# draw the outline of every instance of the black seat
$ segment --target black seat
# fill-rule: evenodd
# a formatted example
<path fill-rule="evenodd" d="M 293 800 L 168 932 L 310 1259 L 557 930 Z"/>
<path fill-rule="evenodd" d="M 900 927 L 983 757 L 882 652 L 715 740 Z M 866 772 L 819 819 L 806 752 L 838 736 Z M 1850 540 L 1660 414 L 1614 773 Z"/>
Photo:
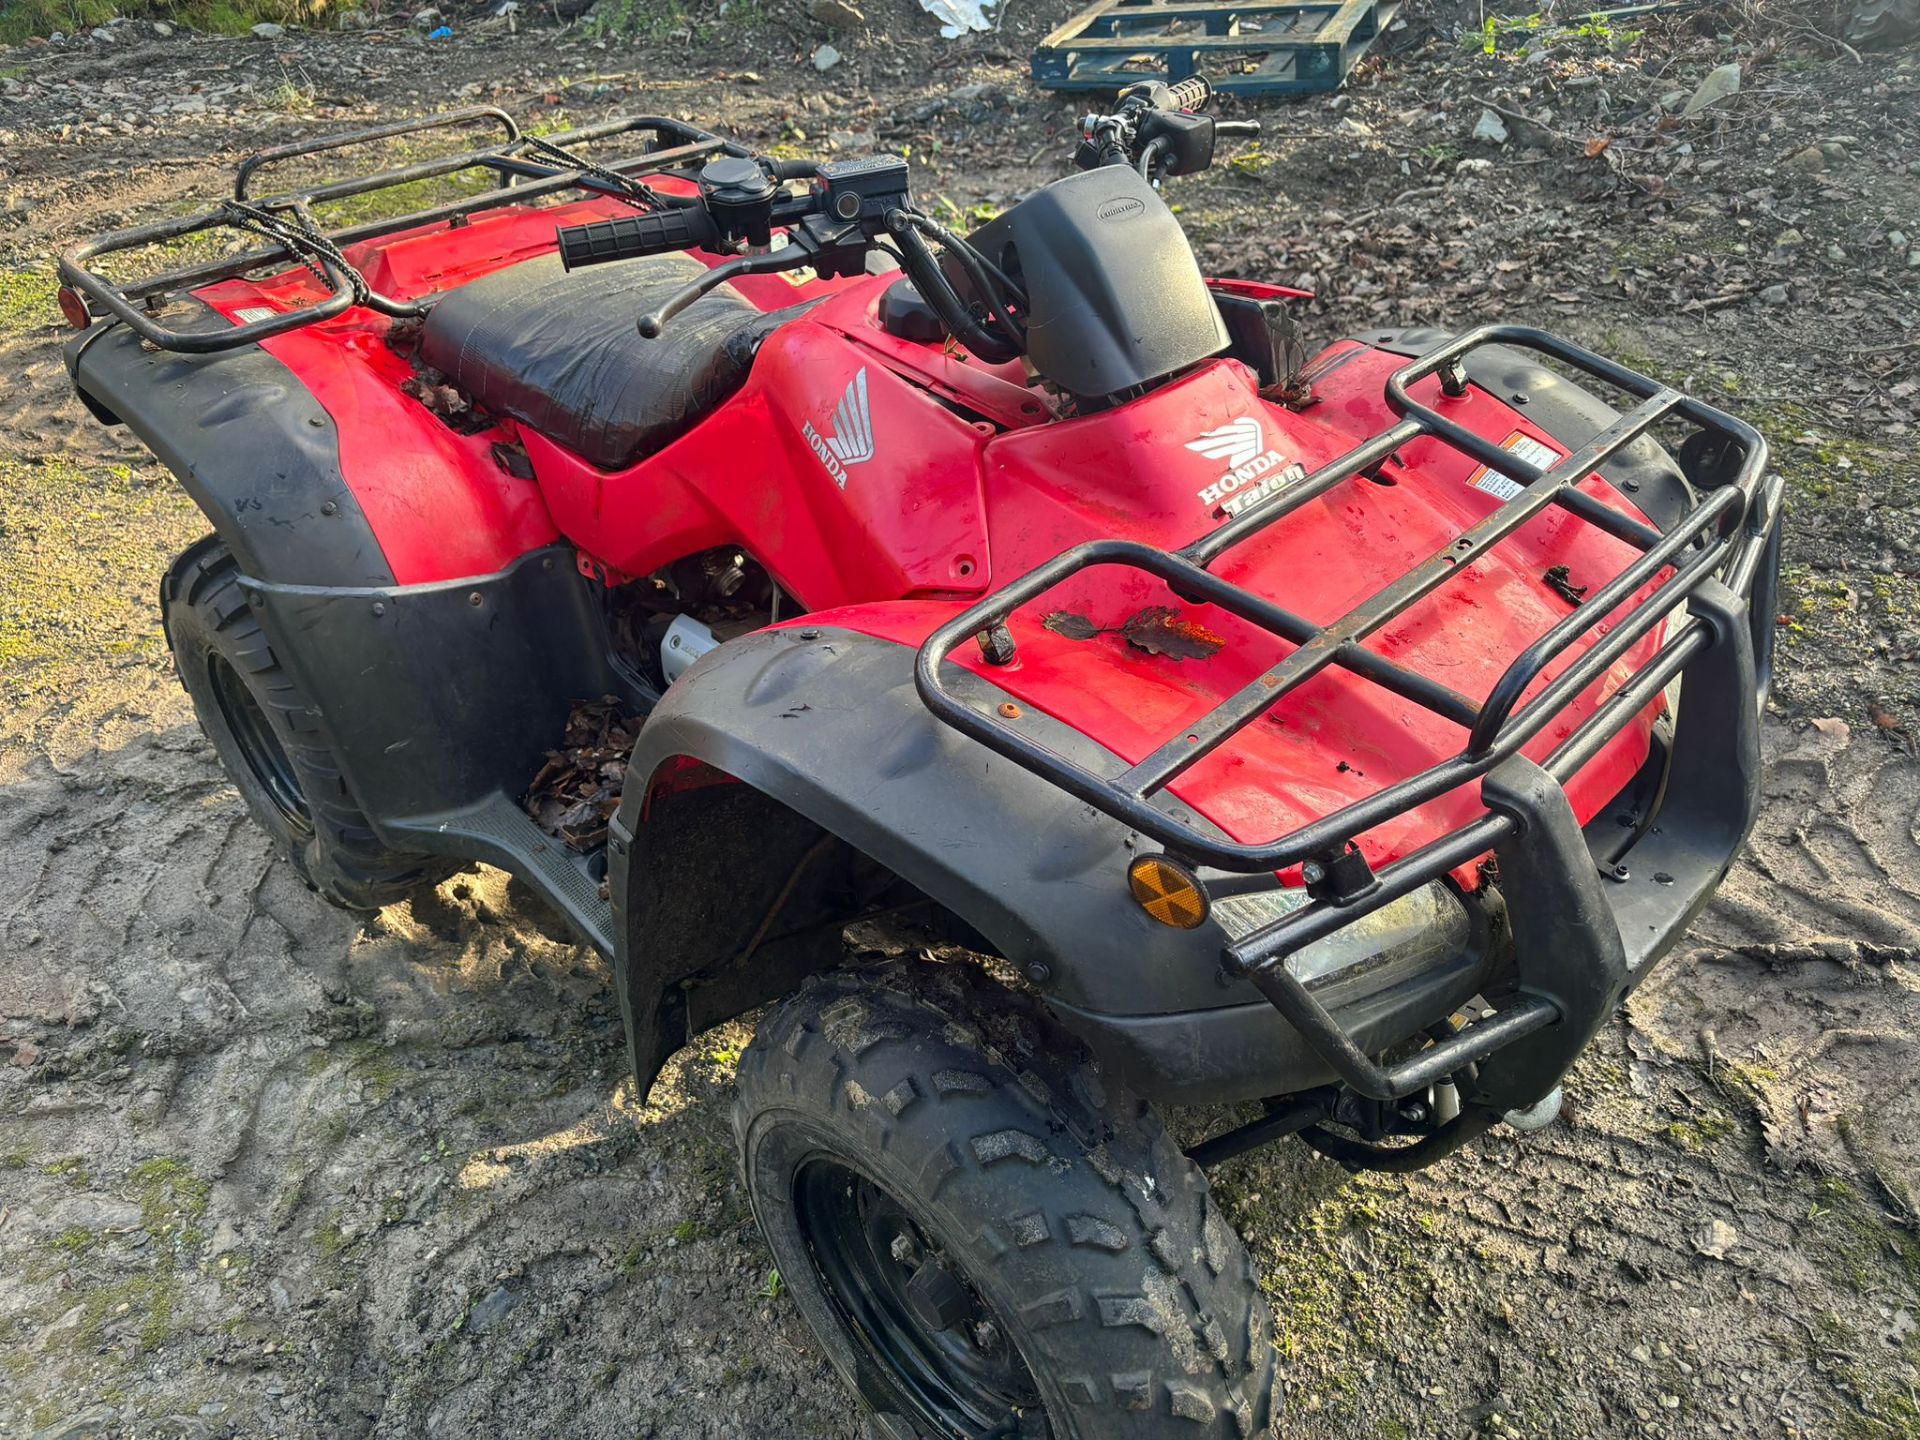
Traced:
<path fill-rule="evenodd" d="M 514 265 L 444 295 L 423 324 L 419 357 L 485 409 L 512 417 L 605 469 L 623 469 L 687 431 L 742 384 L 760 340 L 792 312 L 765 313 L 724 285 L 673 318 L 661 339 L 645 340 L 637 333 L 636 320 L 705 269 L 686 255 L 650 257 L 568 273 L 552 255 Z"/>

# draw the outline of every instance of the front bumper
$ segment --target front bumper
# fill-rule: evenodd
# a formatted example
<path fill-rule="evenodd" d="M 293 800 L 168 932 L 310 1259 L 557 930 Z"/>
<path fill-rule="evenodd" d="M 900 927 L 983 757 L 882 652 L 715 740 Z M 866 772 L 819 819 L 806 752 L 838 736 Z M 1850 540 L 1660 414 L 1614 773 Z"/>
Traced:
<path fill-rule="evenodd" d="M 1455 1075 L 1469 1080 L 1463 1099 L 1486 1113 L 1523 1109 L 1548 1094 L 1624 995 L 1677 940 L 1719 884 L 1753 824 L 1759 789 L 1759 720 L 1770 664 L 1782 486 L 1765 474 L 1766 444 L 1757 431 L 1711 406 L 1542 331 L 1494 326 L 1451 340 L 1393 375 L 1386 395 L 1401 421 L 1177 553 L 1116 539 L 1088 542 L 1058 556 L 939 628 L 921 649 L 915 677 L 920 696 L 937 718 L 1195 863 L 1250 873 L 1303 864 L 1315 902 L 1226 945 L 1224 973 L 1253 983 L 1333 1076 L 1363 1098 L 1392 1102 Z M 949 688 L 948 656 L 971 637 L 999 632 L 994 654 L 1012 653 L 1009 619 L 1079 572 L 1101 565 L 1141 570 L 1187 601 L 1211 603 L 1294 646 L 1263 677 L 1182 729 L 1145 759 L 1116 773 L 1092 769 L 1041 745 Z M 1255 844 L 1225 840 L 1159 808 L 1166 786 L 1317 673 L 1335 666 L 1453 720 L 1469 732 L 1461 752 L 1284 835 Z M 1519 492 L 1440 551 L 1336 620 L 1318 626 L 1211 572 L 1219 557 L 1414 439 L 1433 439 L 1526 481 Z M 1292 962 L 1305 948 L 1493 851 L 1511 930 L 1511 963 L 1484 993 L 1495 1011 L 1390 1068 L 1375 1059 L 1381 1036 L 1318 998 Z M 1385 659 L 1362 643 L 1497 544 L 1552 505 L 1610 532 L 1641 554 L 1519 655 L 1484 700 L 1471 701 Z M 1506 452 L 1447 416 L 1444 396 L 1465 394 L 1464 358 L 1489 344 L 1530 348 L 1641 400 L 1551 467 L 1514 466 Z M 1665 795 L 1654 820 L 1630 851 L 1598 865 L 1563 786 L 1683 674 Z M 1677 417 L 1728 450 L 1702 501 L 1667 525 L 1652 530 L 1601 506 L 1578 485 L 1659 424 Z M 1433 797 L 1477 781 L 1486 813 L 1374 872 L 1353 838 Z M 1659 627 L 1659 647 L 1540 762 L 1524 754 L 1566 704 Z M 1411 386 L 1437 381 L 1433 404 L 1413 399 Z M 1444 1007 L 1423 1013 L 1422 1025 L 1446 1018 Z M 1420 1000 L 1410 979 L 1396 997 Z"/>
<path fill-rule="evenodd" d="M 1324 1008 L 1287 968 L 1284 957 L 1317 927 L 1306 910 L 1228 950 L 1227 967 L 1251 979 L 1340 1081 L 1370 1099 L 1396 1100 L 1477 1063 L 1473 1102 L 1501 1111 L 1525 1108 L 1550 1092 L 1622 999 L 1677 942 L 1716 890 L 1747 837 L 1757 813 L 1761 772 L 1759 735 L 1778 563 L 1778 515 L 1754 541 L 1754 563 L 1735 566 L 1729 580 L 1746 582 L 1747 596 L 1714 579 L 1700 584 L 1660 659 L 1628 686 L 1649 695 L 1682 669 L 1686 680 L 1676 715 L 1664 797 L 1653 820 L 1626 851 L 1599 865 L 1559 782 L 1586 759 L 1576 746 L 1540 765 L 1518 755 L 1500 764 L 1481 783 L 1489 814 L 1466 844 L 1493 841 L 1512 940 L 1511 980 L 1503 983 L 1494 1015 L 1393 1068 L 1375 1062 L 1367 1035 Z M 1391 866 L 1378 877 L 1389 896 L 1402 885 Z M 1594 826 L 1613 826 L 1616 817 L 1603 813 Z"/>

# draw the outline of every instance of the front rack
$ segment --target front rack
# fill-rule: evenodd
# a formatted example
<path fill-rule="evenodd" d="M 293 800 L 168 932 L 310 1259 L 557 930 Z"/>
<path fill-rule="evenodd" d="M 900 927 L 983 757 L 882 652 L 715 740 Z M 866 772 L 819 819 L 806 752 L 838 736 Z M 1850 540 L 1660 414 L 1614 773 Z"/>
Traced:
<path fill-rule="evenodd" d="M 1767 445 L 1758 431 L 1712 406 L 1555 336 L 1529 327 L 1489 326 L 1458 336 L 1393 373 L 1385 391 L 1398 423 L 1177 552 L 1110 538 L 1076 546 L 979 602 L 931 634 L 917 654 L 918 694 L 938 719 L 1190 861 L 1249 874 L 1303 864 L 1315 901 L 1225 947 L 1227 973 L 1251 979 L 1356 1090 L 1384 1099 L 1403 1094 L 1561 1018 L 1562 1007 L 1532 996 L 1387 1073 L 1363 1053 L 1284 963 L 1294 951 L 1487 853 L 1516 832 L 1520 819 L 1500 806 L 1374 872 L 1353 844 L 1358 835 L 1477 779 L 1493 799 L 1491 773 L 1512 760 L 1558 713 L 1684 603 L 1688 609 L 1650 658 L 1551 753 L 1540 769 L 1562 788 L 1729 624 L 1720 597 L 1751 591 L 1775 524 L 1781 482 L 1765 476 Z M 1209 602 L 1288 643 L 1288 653 L 1246 686 L 1136 763 L 1099 772 L 1048 749 L 998 713 L 971 706 L 945 684 L 941 665 L 962 645 L 978 638 L 990 660 L 1008 661 L 1015 651 L 1005 623 L 1016 611 L 1083 570 L 1104 564 L 1147 571 L 1188 602 Z M 1459 753 L 1268 842 L 1236 843 L 1156 802 L 1169 785 L 1324 669 L 1340 668 L 1459 725 L 1468 733 Z M 1220 556 L 1420 438 L 1432 438 L 1526 484 L 1523 489 L 1453 541 L 1330 624 L 1318 625 L 1209 571 Z M 1551 506 L 1564 510 L 1632 546 L 1640 555 L 1514 659 L 1483 700 L 1473 700 L 1363 647 L 1363 642 Z M 1438 375 L 1443 398 L 1466 394 L 1465 356 L 1493 344 L 1533 350 L 1638 399 L 1637 406 L 1544 471 L 1411 397 L 1409 388 Z M 1678 418 L 1733 447 L 1739 459 L 1687 514 L 1663 531 L 1642 524 L 1576 487 L 1630 444 L 1668 418 Z M 1644 586 L 1655 588 L 1524 704 L 1521 700 L 1553 663 Z"/>
<path fill-rule="evenodd" d="M 396 318 L 421 315 L 426 307 L 373 292 L 339 257 L 345 247 L 430 224 L 460 221 L 486 210 L 528 202 L 571 189 L 601 195 L 622 193 L 618 180 L 673 171 L 716 154 L 746 155 L 745 147 L 683 122 L 655 116 L 622 117 L 543 138 L 526 135 L 511 116 L 494 106 L 474 106 L 259 151 L 242 162 L 236 172 L 233 201 L 201 212 L 117 230 L 69 248 L 59 260 L 60 280 L 84 297 L 89 313 L 114 317 L 161 350 L 204 354 L 237 348 L 313 324 L 360 304 Z M 155 315 L 163 298 L 274 266 L 308 263 L 327 293 L 305 308 L 214 330 L 183 330 L 162 325 Z M 447 155 L 257 198 L 251 190 L 263 172 L 297 158 L 433 131 L 478 124 L 500 129 L 500 139 Z M 116 285 L 90 267 L 102 256 L 148 247 L 223 228 L 252 233 L 248 215 L 272 217 L 325 241 L 302 254 L 288 244 L 276 244 Z M 467 172 L 488 171 L 500 183 L 474 195 L 370 222 L 325 231 L 314 219 L 313 206 Z M 632 134 L 643 143 L 639 153 L 577 169 L 554 152 Z"/>

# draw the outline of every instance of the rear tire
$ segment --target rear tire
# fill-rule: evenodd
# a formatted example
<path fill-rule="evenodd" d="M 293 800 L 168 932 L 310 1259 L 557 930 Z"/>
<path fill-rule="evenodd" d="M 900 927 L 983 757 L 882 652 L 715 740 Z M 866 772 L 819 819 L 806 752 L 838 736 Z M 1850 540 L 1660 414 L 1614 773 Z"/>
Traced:
<path fill-rule="evenodd" d="M 787 1289 L 842 1375 L 872 1411 L 876 1433 L 900 1440 L 998 1434 L 1023 1440 L 1249 1440 L 1272 1425 L 1277 1358 L 1249 1255 L 1210 1195 L 1204 1175 L 1172 1144 L 1151 1108 L 1107 1081 L 1081 1048 L 1032 1003 L 962 965 L 894 964 L 872 972 L 819 975 L 763 1023 L 740 1063 L 734 1125 L 752 1205 Z M 926 1266 L 944 1271 L 922 1286 Z"/>
<path fill-rule="evenodd" d="M 309 886 L 333 904 L 353 910 L 375 910 L 447 875 L 454 866 L 442 857 L 398 851 L 382 844 L 348 790 L 316 709 L 277 661 L 242 588 L 238 564 L 218 537 L 208 536 L 176 559 L 162 583 L 162 620 L 179 679 L 193 703 L 201 727 L 254 818 Z"/>

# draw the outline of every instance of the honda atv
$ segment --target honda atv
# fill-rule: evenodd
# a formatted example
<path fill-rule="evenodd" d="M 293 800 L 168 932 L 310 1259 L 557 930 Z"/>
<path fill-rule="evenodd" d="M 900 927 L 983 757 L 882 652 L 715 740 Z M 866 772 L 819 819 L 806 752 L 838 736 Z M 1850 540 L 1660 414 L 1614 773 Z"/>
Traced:
<path fill-rule="evenodd" d="M 1140 84 L 1083 124 L 1073 169 L 963 238 L 920 209 L 905 159 L 775 160 L 671 119 L 634 118 L 540 139 L 484 108 L 263 152 L 241 166 L 231 202 L 80 244 L 62 259 L 73 384 L 99 419 L 129 426 L 174 470 L 213 528 L 163 578 L 161 614 L 180 676 L 229 775 L 289 861 L 329 901 L 373 908 L 476 860 L 520 876 L 610 958 L 641 1095 L 691 1033 L 772 1003 L 740 1064 L 734 1124 L 750 1201 L 793 1301 L 888 1437 L 1250 1437 L 1276 1417 L 1277 1352 L 1250 1258 L 1209 1194 L 1205 1168 L 1288 1134 L 1351 1168 L 1424 1166 L 1500 1123 L 1545 1124 L 1570 1064 L 1712 895 L 1754 820 L 1778 558 L 1780 492 L 1758 432 L 1700 400 L 1532 327 L 1364 333 L 1305 357 L 1286 287 L 1204 277 L 1159 185 L 1208 166 L 1223 135 L 1194 81 Z M 578 705 L 610 697 L 632 717 L 633 747 L 588 825 L 537 825 L 524 801 Z M 455 153 L 261 195 L 275 168 L 446 126 Z M 108 279 L 101 258 L 241 232 L 247 248 L 143 278 Z M 329 228 L 341 201 L 479 175 L 447 204 Z M 1183 1153 L 1154 1107 L 1248 1106 Z M 902 961 L 847 944 L 848 926 L 882 920 Z"/>

